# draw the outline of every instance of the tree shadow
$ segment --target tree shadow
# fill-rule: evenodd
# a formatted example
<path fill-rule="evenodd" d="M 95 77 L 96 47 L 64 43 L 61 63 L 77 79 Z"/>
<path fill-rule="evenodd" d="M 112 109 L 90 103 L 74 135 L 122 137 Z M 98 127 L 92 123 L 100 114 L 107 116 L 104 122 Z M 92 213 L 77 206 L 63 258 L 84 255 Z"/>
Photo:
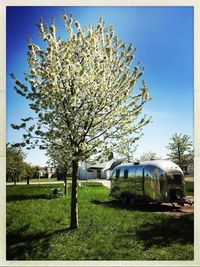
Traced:
<path fill-rule="evenodd" d="M 181 207 L 179 206 L 175 206 L 162 204 L 148 203 L 138 203 L 133 206 L 129 205 L 130 204 L 125 204 L 121 202 L 116 200 L 104 201 L 95 200 L 91 200 L 92 203 L 98 205 L 120 209 L 132 210 L 145 212 L 177 212 L 184 213 L 181 209 Z"/>
<path fill-rule="evenodd" d="M 52 232 L 43 232 L 35 234 L 27 234 L 27 232 L 30 226 L 31 225 L 27 224 L 16 230 L 7 233 L 7 251 L 6 256 L 7 260 L 25 260 L 28 254 L 28 259 L 30 260 L 31 259 L 42 260 L 48 257 L 48 253 L 49 243 L 51 238 L 58 234 L 65 233 L 72 231 L 69 227 L 62 228 Z"/>
<path fill-rule="evenodd" d="M 49 194 L 43 194 L 29 195 L 21 194 L 17 194 L 15 195 L 7 195 L 6 200 L 7 202 L 18 201 L 32 200 L 45 199 L 52 199 L 51 195 Z"/>
<path fill-rule="evenodd" d="M 165 247 L 173 243 L 174 242 L 184 244 L 189 244 L 187 243 L 193 244 L 194 242 L 194 225 L 193 216 L 189 215 L 184 215 L 186 216 L 176 217 L 166 217 L 162 219 L 159 223 L 146 223 L 142 225 L 138 228 L 134 234 L 135 235 L 137 240 L 142 241 L 143 241 L 145 248 L 146 249 L 147 249 L 153 246 L 161 247 Z M 130 232 L 128 235 L 130 236 Z"/>

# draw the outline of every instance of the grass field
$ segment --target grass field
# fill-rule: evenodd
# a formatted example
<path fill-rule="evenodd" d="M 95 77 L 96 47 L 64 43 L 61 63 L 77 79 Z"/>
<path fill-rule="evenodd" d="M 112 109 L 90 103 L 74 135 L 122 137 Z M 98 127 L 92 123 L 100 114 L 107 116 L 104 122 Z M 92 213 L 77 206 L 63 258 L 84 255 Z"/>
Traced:
<path fill-rule="evenodd" d="M 57 181 L 57 178 L 48 178 L 50 179 L 46 178 L 39 178 L 41 179 L 37 178 L 32 179 L 29 181 L 33 182 L 48 182 Z"/>
<path fill-rule="evenodd" d="M 50 179 L 46 178 L 42 178 L 38 179 L 40 178 L 36 178 L 29 180 L 32 182 L 49 182 L 47 183 L 55 181 L 60 181 L 56 179 L 58 178 L 51 177 L 53 178 L 48 178 Z M 70 181 L 71 179 L 71 177 L 67 177 L 67 181 Z M 62 181 L 65 182 L 63 180 L 60 180 L 61 183 Z"/>
<path fill-rule="evenodd" d="M 185 183 L 185 187 L 187 195 L 189 196 L 193 196 L 194 194 L 194 182 L 192 182 L 186 181 Z"/>
<path fill-rule="evenodd" d="M 149 206 L 133 208 L 123 206 L 117 202 L 113 201 L 109 198 L 109 189 L 97 183 L 88 183 L 87 186 L 79 187 L 79 229 L 74 231 L 68 229 L 69 224 L 70 208 L 70 196 L 66 196 L 58 198 L 48 198 L 51 188 L 60 187 L 63 185 L 29 185 L 7 186 L 7 260 L 193 260 L 193 214 L 176 217 L 169 216 L 164 214 L 158 213 L 156 208 L 152 210 Z"/>

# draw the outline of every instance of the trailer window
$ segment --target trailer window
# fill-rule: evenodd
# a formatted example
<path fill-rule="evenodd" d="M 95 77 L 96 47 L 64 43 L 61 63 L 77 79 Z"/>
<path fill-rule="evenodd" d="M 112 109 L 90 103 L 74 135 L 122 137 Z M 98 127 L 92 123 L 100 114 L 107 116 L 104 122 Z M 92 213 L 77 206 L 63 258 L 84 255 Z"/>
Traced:
<path fill-rule="evenodd" d="M 159 173 L 157 168 L 155 168 L 153 172 L 153 179 L 154 179 L 158 180 L 159 178 Z"/>
<path fill-rule="evenodd" d="M 180 174 L 170 174 L 172 175 L 167 175 L 167 179 L 169 184 L 181 184 L 182 182 L 182 175 Z"/>
<path fill-rule="evenodd" d="M 128 173 L 129 171 L 128 170 L 124 170 L 124 178 L 127 179 L 128 177 Z"/>
<path fill-rule="evenodd" d="M 136 169 L 136 177 L 138 178 L 143 176 L 143 169 L 140 167 Z"/>
<path fill-rule="evenodd" d="M 120 169 L 117 169 L 116 172 L 116 178 L 117 180 L 120 176 Z"/>
<path fill-rule="evenodd" d="M 154 179 L 153 174 L 155 168 L 156 167 L 152 166 L 147 165 L 146 167 L 145 165 L 144 171 L 144 175 L 147 180 L 147 178 L 150 179 Z"/>

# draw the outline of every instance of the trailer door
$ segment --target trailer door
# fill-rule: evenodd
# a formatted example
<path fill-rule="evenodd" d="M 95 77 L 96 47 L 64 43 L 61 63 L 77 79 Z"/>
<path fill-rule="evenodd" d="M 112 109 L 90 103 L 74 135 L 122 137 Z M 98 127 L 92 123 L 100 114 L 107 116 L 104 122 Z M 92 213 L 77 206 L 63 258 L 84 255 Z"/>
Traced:
<path fill-rule="evenodd" d="M 144 195 L 144 171 L 142 167 L 138 167 L 136 170 L 135 179 L 134 178 L 135 182 L 135 194 L 138 199 L 143 199 Z"/>
<path fill-rule="evenodd" d="M 161 200 L 160 181 L 159 171 L 156 167 L 151 165 L 147 165 L 144 169 L 144 182 L 145 198 L 149 201 L 159 201 Z"/>

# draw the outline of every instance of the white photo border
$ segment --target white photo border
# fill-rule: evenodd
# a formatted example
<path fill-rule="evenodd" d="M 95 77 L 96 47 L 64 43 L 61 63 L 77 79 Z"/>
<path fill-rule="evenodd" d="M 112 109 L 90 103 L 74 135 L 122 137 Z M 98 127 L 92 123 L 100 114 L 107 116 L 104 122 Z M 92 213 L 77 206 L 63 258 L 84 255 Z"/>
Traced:
<path fill-rule="evenodd" d="M 200 233 L 199 229 L 200 217 L 200 186 L 197 181 L 200 177 L 200 75 L 198 75 L 198 70 L 200 70 L 200 54 L 198 50 L 198 46 L 200 43 L 200 34 L 199 30 L 200 20 L 200 9 L 199 0 L 118 0 L 76 0 L 72 1 L 56 0 L 51 1 L 47 0 L 2 0 L 0 4 L 0 38 L 1 42 L 0 51 L 0 104 L 0 179 L 1 183 L 0 196 L 0 266 L 200 266 Z M 194 201 L 194 212 L 195 216 L 194 225 L 194 261 L 7 261 L 6 258 L 6 178 L 6 7 L 8 6 L 190 6 L 194 7 L 194 186 L 195 190 Z"/>

